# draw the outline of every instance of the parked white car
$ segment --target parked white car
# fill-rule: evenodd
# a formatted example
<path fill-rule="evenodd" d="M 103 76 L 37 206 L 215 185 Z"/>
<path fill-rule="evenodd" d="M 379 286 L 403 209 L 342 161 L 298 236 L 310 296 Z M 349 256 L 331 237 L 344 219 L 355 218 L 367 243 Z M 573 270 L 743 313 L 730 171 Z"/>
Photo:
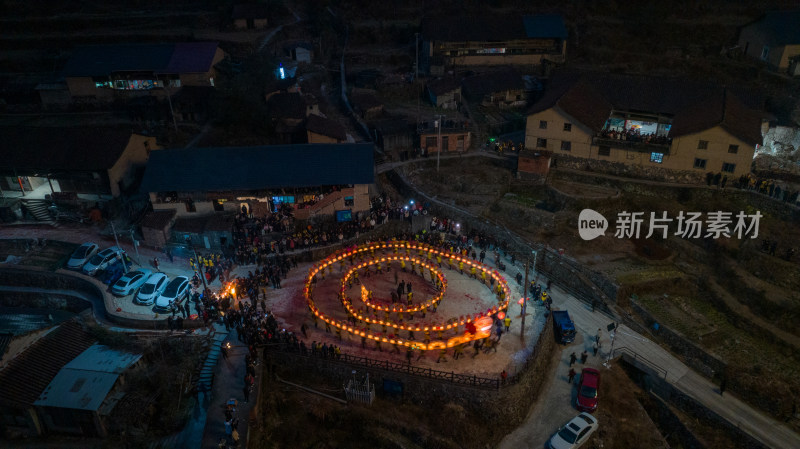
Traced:
<path fill-rule="evenodd" d="M 159 297 L 166 287 L 168 283 L 168 278 L 164 273 L 155 273 L 150 276 L 141 287 L 134 299 L 135 304 L 150 305 L 154 303 L 155 299 Z"/>
<path fill-rule="evenodd" d="M 67 269 L 79 270 L 91 258 L 96 254 L 99 248 L 97 244 L 90 242 L 86 242 L 77 248 L 72 254 L 66 264 Z"/>
<path fill-rule="evenodd" d="M 125 296 L 131 294 L 142 285 L 145 283 L 152 273 L 152 270 L 141 268 L 134 271 L 131 271 L 124 275 L 114 283 L 111 289 L 112 293 L 119 296 Z"/>
<path fill-rule="evenodd" d="M 547 443 L 548 449 L 574 449 L 579 447 L 584 444 L 588 440 L 592 433 L 596 431 L 599 426 L 598 419 L 587 413 L 581 413 L 571 420 L 556 432 Z"/>
<path fill-rule="evenodd" d="M 184 276 L 179 276 L 171 280 L 160 296 L 156 300 L 154 310 L 162 312 L 169 311 L 172 304 L 180 301 L 187 293 L 189 289 L 189 279 Z"/>
<path fill-rule="evenodd" d="M 122 259 L 125 254 L 124 250 L 116 246 L 114 246 L 103 250 L 93 256 L 82 268 L 82 272 L 93 277 L 99 271 L 104 269 L 116 259 Z"/>

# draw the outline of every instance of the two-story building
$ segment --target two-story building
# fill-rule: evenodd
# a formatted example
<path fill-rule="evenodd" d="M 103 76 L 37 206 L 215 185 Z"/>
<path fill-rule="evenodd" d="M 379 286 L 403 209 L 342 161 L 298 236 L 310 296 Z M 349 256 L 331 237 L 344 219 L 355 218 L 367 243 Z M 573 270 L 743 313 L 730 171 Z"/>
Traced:
<path fill-rule="evenodd" d="M 163 97 L 174 94 L 183 86 L 214 86 L 216 77 L 215 64 L 223 60 L 225 55 L 216 42 L 192 42 L 194 43 L 90 45 L 76 48 L 62 71 L 69 94 L 73 102 L 106 102 L 146 95 Z"/>
<path fill-rule="evenodd" d="M 617 174 L 687 182 L 702 182 L 706 173 L 711 172 L 736 177 L 749 172 L 756 147 L 761 144 L 762 113 L 753 105 L 746 105 L 747 96 L 728 88 L 686 80 L 588 73 L 572 73 L 557 77 L 540 100 L 530 108 L 526 126 L 525 147 L 529 150 L 546 150 L 552 153 L 559 166 L 601 171 Z"/>
<path fill-rule="evenodd" d="M 784 72 L 788 70 L 793 62 L 797 63 L 797 59 L 800 55 L 800 9 L 784 11 L 768 11 L 757 20 L 742 27 L 738 43 L 739 47 L 746 56 L 763 61 L 772 69 Z M 796 75 L 800 73 L 792 73 Z"/>
<path fill-rule="evenodd" d="M 212 148 L 197 148 L 162 150 L 151 154 L 142 184 L 142 190 L 149 193 L 154 210 L 175 210 L 178 219 L 224 212 L 235 213 L 243 209 L 258 215 L 290 209 L 296 219 L 308 219 L 316 217 L 355 216 L 370 209 L 369 189 L 374 180 L 373 145 L 369 143 L 346 143 L 342 144 L 313 144 Z"/>
<path fill-rule="evenodd" d="M 466 16 L 458 15 L 436 18 L 425 18 L 422 22 L 422 49 L 420 53 L 420 66 L 422 70 L 434 75 L 441 75 L 448 70 L 468 66 L 512 65 L 530 67 L 540 65 L 545 60 L 555 63 L 564 63 L 568 33 L 562 16 L 555 14 L 529 15 L 489 15 L 480 16 Z"/>
<path fill-rule="evenodd" d="M 55 196 L 59 194 L 84 195 L 92 204 L 102 198 L 108 199 L 118 196 L 127 189 L 137 183 L 152 150 L 160 149 L 155 137 L 135 133 L 128 127 L 8 127 L 0 129 L 3 137 L 0 141 L 0 187 L 5 191 L 19 191 L 24 197 L 40 199 L 47 194 Z"/>
<path fill-rule="evenodd" d="M 472 137 L 468 121 L 456 120 L 444 120 L 423 123 L 422 129 L 419 133 L 420 143 L 420 147 L 424 153 L 451 152 L 465 152 L 471 147 L 471 135 Z"/>

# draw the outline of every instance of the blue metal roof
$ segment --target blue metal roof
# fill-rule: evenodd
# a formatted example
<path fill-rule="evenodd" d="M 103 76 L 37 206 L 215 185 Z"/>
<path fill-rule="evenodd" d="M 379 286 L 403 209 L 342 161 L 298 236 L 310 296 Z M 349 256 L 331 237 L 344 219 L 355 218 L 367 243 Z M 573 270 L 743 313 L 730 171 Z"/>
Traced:
<path fill-rule="evenodd" d="M 566 39 L 568 35 L 562 16 L 557 14 L 545 14 L 541 15 L 528 15 L 522 16 L 526 34 L 528 38 L 555 38 Z"/>
<path fill-rule="evenodd" d="M 305 187 L 350 184 L 370 184 L 374 182 L 373 144 L 369 143 L 315 144 L 208 148 L 169 149 L 151 151 L 141 188 L 142 192 L 195 192 L 268 189 L 286 187 Z"/>
<path fill-rule="evenodd" d="M 91 45 L 76 48 L 62 71 L 63 76 L 70 77 L 106 76 L 112 73 L 119 72 L 190 73 L 200 73 L 209 71 L 218 46 L 216 42 L 199 42 L 197 43 Z"/>

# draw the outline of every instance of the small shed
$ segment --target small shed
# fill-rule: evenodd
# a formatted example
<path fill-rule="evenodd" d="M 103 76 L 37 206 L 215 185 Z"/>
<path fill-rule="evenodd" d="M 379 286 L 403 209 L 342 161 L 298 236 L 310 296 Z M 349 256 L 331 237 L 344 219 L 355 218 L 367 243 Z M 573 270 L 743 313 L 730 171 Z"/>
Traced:
<path fill-rule="evenodd" d="M 413 145 L 413 133 L 408 123 L 402 119 L 386 119 L 375 123 L 373 126 L 373 131 L 376 144 L 383 150 L 388 152 L 396 150 L 400 151 L 410 149 Z"/>
<path fill-rule="evenodd" d="M 426 87 L 429 100 L 434 106 L 446 109 L 455 109 L 461 101 L 461 86 L 459 81 L 453 77 L 445 77 L 430 81 Z"/>
<path fill-rule="evenodd" d="M 241 30 L 263 29 L 267 27 L 269 14 L 268 5 L 259 3 L 250 3 L 246 4 L 239 4 L 234 6 L 232 14 L 233 23 L 235 28 Z"/>
<path fill-rule="evenodd" d="M 148 213 L 144 218 L 141 224 L 142 232 L 146 244 L 152 247 L 159 248 L 165 247 L 170 238 L 170 231 L 175 221 L 175 217 L 177 212 L 175 209 L 165 209 Z"/>
<path fill-rule="evenodd" d="M 375 94 L 371 90 L 354 88 L 352 91 L 350 96 L 351 102 L 355 112 L 364 120 L 370 120 L 380 117 L 383 113 L 384 107 L 383 103 L 379 101 Z"/>
<path fill-rule="evenodd" d="M 548 175 L 552 158 L 552 152 L 546 151 L 522 150 L 519 154 L 518 160 L 517 179 L 529 181 L 540 184 L 544 184 Z"/>
<path fill-rule="evenodd" d="M 284 48 L 286 56 L 299 63 L 304 63 L 311 64 L 315 53 L 313 51 L 314 48 L 312 44 L 307 42 L 298 42 L 285 46 Z"/>

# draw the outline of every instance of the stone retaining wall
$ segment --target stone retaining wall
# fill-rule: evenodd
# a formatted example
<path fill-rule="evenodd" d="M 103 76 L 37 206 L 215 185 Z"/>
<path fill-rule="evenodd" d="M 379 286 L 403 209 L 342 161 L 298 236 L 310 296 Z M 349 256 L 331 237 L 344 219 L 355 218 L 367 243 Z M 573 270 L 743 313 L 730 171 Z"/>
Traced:
<path fill-rule="evenodd" d="M 280 371 L 295 372 L 312 372 L 328 376 L 332 381 L 344 383 L 353 377 L 352 371 L 356 371 L 359 378 L 369 372 L 370 380 L 374 382 L 377 394 L 384 394 L 382 387 L 384 379 L 402 382 L 404 390 L 403 400 L 426 406 L 435 406 L 450 402 L 455 403 L 485 417 L 488 423 L 510 429 L 522 422 L 527 415 L 531 404 L 540 394 L 542 387 L 548 376 L 553 351 L 556 346 L 553 334 L 552 319 L 548 319 L 528 361 L 523 369 L 513 379 L 509 376 L 509 383 L 496 390 L 480 389 L 437 379 L 373 368 L 366 369 L 358 365 L 351 365 L 345 362 L 300 355 L 296 353 L 277 351 L 266 352 Z"/>
<path fill-rule="evenodd" d="M 563 168 L 568 168 L 585 171 L 605 173 L 617 176 L 624 176 L 628 177 L 679 183 L 688 184 L 701 184 L 705 182 L 706 172 L 701 172 L 677 170 L 670 170 L 655 166 L 645 166 L 578 157 L 560 154 L 554 158 L 558 161 L 553 165 Z"/>

